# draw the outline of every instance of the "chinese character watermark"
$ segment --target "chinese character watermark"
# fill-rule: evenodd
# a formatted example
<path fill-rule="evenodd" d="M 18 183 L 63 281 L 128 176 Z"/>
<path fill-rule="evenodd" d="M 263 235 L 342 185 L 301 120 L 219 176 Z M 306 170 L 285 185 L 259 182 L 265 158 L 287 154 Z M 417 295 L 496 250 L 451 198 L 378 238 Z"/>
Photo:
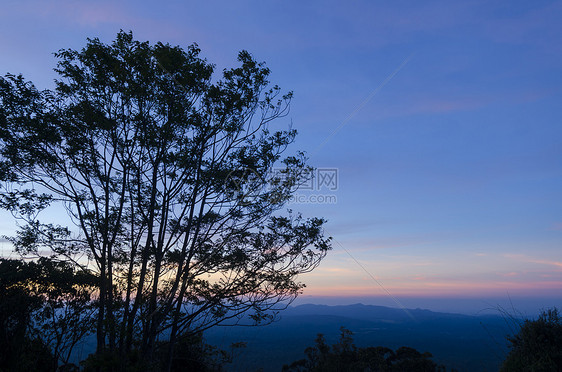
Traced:
<path fill-rule="evenodd" d="M 285 168 L 272 168 L 263 176 L 254 170 L 247 168 L 232 170 L 225 179 L 225 185 L 227 189 L 231 190 L 233 200 L 240 204 L 247 205 L 257 202 L 265 195 L 269 193 L 270 200 L 275 199 L 275 186 L 284 183 L 293 185 L 293 193 L 286 200 L 288 204 L 337 204 L 337 196 L 333 193 L 339 189 L 339 170 L 336 168 L 326 168 L 306 169 L 297 175 L 289 174 Z M 313 192 L 322 192 L 321 194 Z"/>

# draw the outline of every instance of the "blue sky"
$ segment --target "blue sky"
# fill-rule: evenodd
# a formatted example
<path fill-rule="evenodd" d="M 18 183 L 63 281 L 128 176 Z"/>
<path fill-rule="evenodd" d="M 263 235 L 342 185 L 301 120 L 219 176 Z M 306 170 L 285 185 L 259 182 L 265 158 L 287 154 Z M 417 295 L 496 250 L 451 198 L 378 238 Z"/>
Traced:
<path fill-rule="evenodd" d="M 430 297 L 545 296 L 562 301 L 562 22 L 562 1 L 350 1 L 211 1 L 207 2 L 171 1 L 161 5 L 153 2 L 5 1 L 0 14 L 0 73 L 21 73 L 41 88 L 53 87 L 55 60 L 51 53 L 61 48 L 82 48 L 87 37 L 97 37 L 106 42 L 112 41 L 119 29 L 132 30 L 137 39 L 164 42 L 185 46 L 197 41 L 205 57 L 220 69 L 234 65 L 238 50 L 245 49 L 271 67 L 271 81 L 294 93 L 291 115 L 275 124 L 285 128 L 291 121 L 300 134 L 291 150 L 307 150 L 313 166 L 338 169 L 338 190 L 321 190 L 305 193 L 336 195 L 337 203 L 290 205 L 305 215 L 325 216 L 329 221 L 326 232 L 335 238 L 334 249 L 316 271 L 301 278 L 308 285 L 305 296 L 365 296 Z M 4 219 L 0 229 L 10 231 L 10 222 Z"/>

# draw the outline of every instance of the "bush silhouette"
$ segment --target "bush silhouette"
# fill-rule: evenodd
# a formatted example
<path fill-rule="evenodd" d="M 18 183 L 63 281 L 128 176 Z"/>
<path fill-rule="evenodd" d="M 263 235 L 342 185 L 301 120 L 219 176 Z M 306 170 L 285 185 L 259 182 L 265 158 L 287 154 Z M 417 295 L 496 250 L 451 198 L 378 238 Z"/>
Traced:
<path fill-rule="evenodd" d="M 525 320 L 517 334 L 512 337 L 508 337 L 511 349 L 501 369 L 502 372 L 531 371 L 536 372 L 545 371 L 562 371 L 562 318 L 557 308 L 544 310 L 540 315 L 537 320 Z"/>
<path fill-rule="evenodd" d="M 356 371 L 403 372 L 430 372 L 445 371 L 445 367 L 440 365 L 431 360 L 432 356 L 429 352 L 422 353 L 412 348 L 403 346 L 394 351 L 385 347 L 375 347 L 359 348 L 354 345 L 351 331 L 341 326 L 340 340 L 332 346 L 327 345 L 323 335 L 319 333 L 316 339 L 316 345 L 305 349 L 306 359 L 301 359 L 283 367 L 283 372 L 333 372 Z"/>

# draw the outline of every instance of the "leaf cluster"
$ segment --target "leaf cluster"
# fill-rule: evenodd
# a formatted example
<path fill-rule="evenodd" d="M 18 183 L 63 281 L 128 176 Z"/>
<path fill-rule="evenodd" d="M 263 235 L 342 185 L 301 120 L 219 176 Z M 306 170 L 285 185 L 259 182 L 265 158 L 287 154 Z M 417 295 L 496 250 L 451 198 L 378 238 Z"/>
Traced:
<path fill-rule="evenodd" d="M 412 348 L 404 346 L 394 351 L 386 346 L 359 348 L 353 342 L 352 332 L 342 326 L 339 340 L 336 344 L 328 345 L 323 335 L 318 333 L 315 346 L 310 347 L 305 350 L 306 358 L 294 362 L 289 365 L 283 366 L 283 371 L 288 372 L 342 372 L 346 371 L 393 372 L 407 372 L 411 371 L 430 372 L 443 372 L 447 369 L 431 360 L 432 356 L 429 352 L 422 353 Z"/>
<path fill-rule="evenodd" d="M 562 318 L 560 313 L 557 308 L 545 309 L 536 320 L 525 320 L 517 333 L 513 336 L 508 337 L 509 345 L 511 349 L 502 366 L 501 371 L 509 372 L 514 371 L 557 371 L 562 370 Z"/>

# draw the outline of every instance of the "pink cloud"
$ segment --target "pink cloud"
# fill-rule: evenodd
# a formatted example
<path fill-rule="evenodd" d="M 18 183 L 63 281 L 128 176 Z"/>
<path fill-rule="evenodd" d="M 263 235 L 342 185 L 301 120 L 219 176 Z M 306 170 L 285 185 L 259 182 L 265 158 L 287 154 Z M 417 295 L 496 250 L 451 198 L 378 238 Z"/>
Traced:
<path fill-rule="evenodd" d="M 530 262 L 545 265 L 549 265 L 554 266 L 560 269 L 562 269 L 562 262 L 553 261 L 543 260 L 532 260 L 528 262 Z"/>
<path fill-rule="evenodd" d="M 495 41 L 505 43 L 521 44 L 520 43 L 538 44 L 550 50 L 560 50 L 560 46 L 552 42 L 553 38 L 557 38 L 560 31 L 559 20 L 562 13 L 562 4 L 559 2 L 554 2 L 546 6 L 532 10 L 518 17 L 513 16 L 500 19 L 496 18 L 484 20 L 481 27 L 487 37 Z"/>
<path fill-rule="evenodd" d="M 522 273 L 514 272 L 510 272 L 508 273 L 500 273 L 499 275 L 503 277 L 514 277 L 522 275 L 520 274 Z"/>
<path fill-rule="evenodd" d="M 562 231 L 562 222 L 556 222 L 554 223 L 553 223 L 549 229 L 549 230 L 554 231 Z"/>
<path fill-rule="evenodd" d="M 419 103 L 411 109 L 417 113 L 443 113 L 457 111 L 467 111 L 482 107 L 488 104 L 490 102 L 484 98 L 477 99 L 475 98 L 438 99 L 431 99 L 419 102 Z"/>
<path fill-rule="evenodd" d="M 139 19 L 135 19 L 130 11 L 125 11 L 122 7 L 110 2 L 88 2 L 64 0 L 63 1 L 43 2 L 22 2 L 18 8 L 18 12 L 24 11 L 29 15 L 45 19 L 60 19 L 73 23 L 77 23 L 86 26 L 97 26 L 102 23 L 116 23 L 121 24 L 134 22 Z"/>
<path fill-rule="evenodd" d="M 142 3 L 114 2 L 106 1 L 90 2 L 67 0 L 41 2 L 37 1 L 23 2 L 14 7 L 13 11 L 20 14 L 25 13 L 28 18 L 34 18 L 41 22 L 48 21 L 53 29 L 61 26 L 75 28 L 76 24 L 83 29 L 108 30 L 108 26 L 113 26 L 111 31 L 120 29 L 131 30 L 137 34 L 142 33 L 153 36 L 157 33 L 156 37 L 160 38 L 181 40 L 182 35 L 193 30 L 189 26 L 183 25 L 179 26 L 168 20 L 158 20 L 145 11 Z M 93 36 L 103 36 L 98 34 Z"/>
<path fill-rule="evenodd" d="M 545 89 L 544 90 L 496 92 L 492 95 L 475 92 L 473 96 L 455 96 L 454 91 L 447 96 L 440 94 L 432 97 L 416 96 L 412 96 L 408 97 L 398 105 L 392 106 L 382 110 L 387 111 L 381 116 L 396 116 L 426 114 L 441 114 L 455 112 L 471 111 L 493 105 L 518 105 L 537 101 L 553 94 L 553 90 Z"/>
<path fill-rule="evenodd" d="M 385 290 L 375 285 L 371 286 L 365 285 L 361 286 L 339 285 L 328 287 L 307 287 L 305 291 L 305 295 L 322 296 L 364 296 L 387 295 L 388 292 L 394 296 L 434 296 L 441 297 L 464 296 L 477 296 L 498 295 L 503 294 L 507 291 L 512 294 L 517 295 L 530 295 L 540 293 L 558 293 L 562 288 L 562 281 L 550 280 L 545 281 L 513 282 L 507 281 L 481 282 L 456 280 L 450 280 L 444 281 L 434 280 L 432 281 L 423 281 L 395 284 L 385 283 Z"/>
<path fill-rule="evenodd" d="M 559 269 L 562 269 L 562 262 L 550 260 L 542 259 L 537 259 L 521 254 L 503 254 L 504 257 L 528 263 L 532 263 L 537 264 L 553 266 Z"/>

